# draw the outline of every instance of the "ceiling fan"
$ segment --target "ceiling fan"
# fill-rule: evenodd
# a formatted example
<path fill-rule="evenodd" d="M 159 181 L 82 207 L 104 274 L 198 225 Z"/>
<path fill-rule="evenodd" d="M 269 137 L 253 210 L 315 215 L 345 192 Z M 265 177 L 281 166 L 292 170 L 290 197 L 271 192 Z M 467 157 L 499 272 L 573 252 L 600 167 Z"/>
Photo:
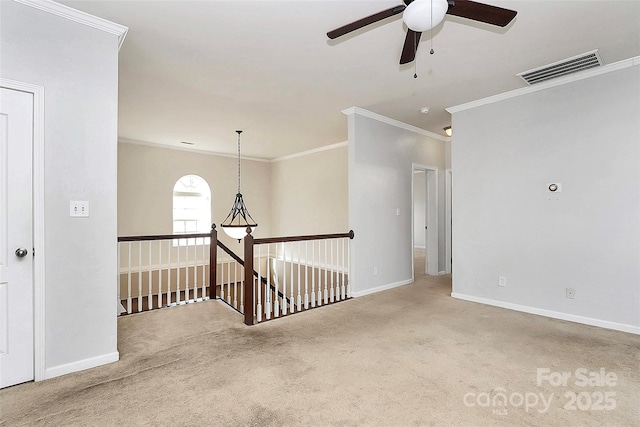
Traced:
<path fill-rule="evenodd" d="M 353 22 L 328 32 L 327 35 L 331 40 L 384 19 L 403 12 L 403 20 L 408 28 L 399 64 L 405 64 L 414 60 L 422 32 L 426 31 L 438 25 L 444 18 L 445 14 L 457 16 L 502 27 L 508 25 L 515 17 L 518 12 L 515 11 L 468 0 L 403 0 L 404 4 L 398 5 Z"/>

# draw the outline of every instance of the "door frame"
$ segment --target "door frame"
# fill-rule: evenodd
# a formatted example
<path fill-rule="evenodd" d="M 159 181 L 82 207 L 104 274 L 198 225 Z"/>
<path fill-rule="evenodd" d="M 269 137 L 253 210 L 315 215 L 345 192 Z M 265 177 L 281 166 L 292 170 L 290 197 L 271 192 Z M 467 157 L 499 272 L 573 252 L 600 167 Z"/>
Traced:
<path fill-rule="evenodd" d="M 452 169 L 450 168 L 445 169 L 445 274 L 452 274 Z"/>
<path fill-rule="evenodd" d="M 439 228 L 438 219 L 439 215 L 438 206 L 439 193 L 438 178 L 438 168 L 431 166 L 412 163 L 411 196 L 411 247 L 412 277 L 415 281 L 414 272 L 415 267 L 413 254 L 414 250 L 415 239 L 414 232 L 414 207 L 415 203 L 414 196 L 414 187 L 415 171 L 423 171 L 425 174 L 426 188 L 425 207 L 425 223 L 429 231 L 425 236 L 425 246 L 427 253 L 427 269 L 426 273 L 433 276 L 439 275 L 439 264 L 438 260 L 439 252 Z M 433 220 L 429 221 L 430 215 Z"/>
<path fill-rule="evenodd" d="M 33 94 L 33 152 L 32 166 L 33 186 L 32 202 L 33 216 L 33 237 L 34 269 L 33 273 L 34 351 L 34 381 L 40 381 L 45 379 L 45 270 L 45 236 L 44 186 L 45 182 L 44 171 L 44 114 L 45 110 L 44 87 L 0 77 L 0 86 L 9 89 Z"/>

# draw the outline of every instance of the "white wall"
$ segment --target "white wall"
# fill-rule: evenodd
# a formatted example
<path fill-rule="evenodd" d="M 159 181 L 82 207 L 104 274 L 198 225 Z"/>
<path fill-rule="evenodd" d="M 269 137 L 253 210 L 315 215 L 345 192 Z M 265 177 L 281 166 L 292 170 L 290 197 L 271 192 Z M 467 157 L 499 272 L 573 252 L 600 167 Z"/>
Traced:
<path fill-rule="evenodd" d="M 2 1 L 0 19 L 0 76 L 45 87 L 45 219 L 45 324 L 45 375 L 49 377 L 117 360 L 116 330 L 114 273 L 116 269 L 116 172 L 118 36 L 14 2 Z M 84 219 L 69 218 L 69 200 L 88 200 L 91 217 Z"/>
<path fill-rule="evenodd" d="M 348 232 L 348 153 L 345 144 L 334 148 L 275 161 L 271 163 L 271 179 L 272 197 L 271 201 L 272 229 L 274 236 L 283 236 Z"/>
<path fill-rule="evenodd" d="M 413 233 L 411 188 L 413 176 L 413 163 L 438 168 L 439 182 L 438 190 L 441 214 L 439 235 L 442 249 L 440 260 L 444 271 L 444 195 L 445 143 L 407 126 L 399 126 L 384 118 L 374 118 L 374 114 L 356 108 L 348 111 L 349 152 L 349 226 L 355 233 L 352 254 L 353 294 L 357 296 L 412 282 L 413 275 L 412 266 L 413 256 L 412 237 Z M 372 273 L 377 266 L 377 276 Z M 400 208 L 400 215 L 395 214 Z"/>
<path fill-rule="evenodd" d="M 453 108 L 453 114 L 453 284 L 454 296 L 585 323 L 640 333 L 640 66 L 634 66 L 533 92 L 526 90 L 520 95 L 476 106 Z M 562 183 L 562 193 L 547 193 L 548 183 Z M 566 299 L 566 287 L 575 288 L 575 299 Z M 498 276 L 507 277 L 507 287 L 498 287 Z"/>

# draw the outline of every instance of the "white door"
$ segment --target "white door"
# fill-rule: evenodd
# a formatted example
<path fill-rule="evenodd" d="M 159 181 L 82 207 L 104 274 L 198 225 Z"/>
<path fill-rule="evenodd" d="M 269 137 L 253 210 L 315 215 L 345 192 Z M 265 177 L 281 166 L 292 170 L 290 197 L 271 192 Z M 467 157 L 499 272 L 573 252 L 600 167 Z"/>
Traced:
<path fill-rule="evenodd" d="M 33 271 L 32 153 L 33 141 L 33 94 L 19 91 L 0 88 L 0 388 L 34 380 Z"/>

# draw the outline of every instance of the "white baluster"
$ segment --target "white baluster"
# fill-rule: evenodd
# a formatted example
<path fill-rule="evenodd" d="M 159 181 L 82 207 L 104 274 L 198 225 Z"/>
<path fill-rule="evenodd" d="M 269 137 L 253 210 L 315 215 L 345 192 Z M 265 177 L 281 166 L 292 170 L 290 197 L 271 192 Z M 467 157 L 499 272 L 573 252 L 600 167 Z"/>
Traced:
<path fill-rule="evenodd" d="M 273 313 L 274 317 L 279 317 L 280 313 L 280 307 L 279 286 L 279 281 L 277 271 L 277 245 L 276 243 L 275 254 L 273 260 L 270 260 L 271 266 L 272 266 L 273 278 L 275 286 L 274 297 L 275 299 L 273 303 Z"/>
<path fill-rule="evenodd" d="M 315 269 L 315 241 L 311 241 L 312 247 L 311 268 L 312 279 L 311 286 L 311 306 L 314 307 L 316 306 L 315 289 L 315 276 L 316 278 Z"/>
<path fill-rule="evenodd" d="M 240 286 L 240 312 L 244 313 L 244 286 Z M 244 280 L 246 280 L 245 270 L 244 268 L 240 268 L 240 274 L 241 278 L 240 283 L 244 283 Z M 235 266 L 239 266 L 240 265 L 236 262 Z M 250 277 L 253 277 L 252 273 Z M 236 307 L 237 309 L 237 304 Z"/>
<path fill-rule="evenodd" d="M 130 314 L 132 313 L 132 255 L 132 242 L 128 242 L 128 258 L 127 281 L 127 313 Z"/>
<path fill-rule="evenodd" d="M 208 297 L 206 293 L 206 288 L 205 284 L 206 280 L 206 264 L 207 260 L 206 255 L 206 249 L 205 240 L 203 237 L 202 242 L 202 247 L 201 245 L 202 251 L 202 285 L 201 291 L 202 299 L 204 300 L 208 299 Z"/>
<path fill-rule="evenodd" d="M 308 245 L 309 241 L 305 241 L 305 279 L 304 283 L 305 285 L 304 306 L 305 310 L 309 308 L 309 304 L 308 283 Z"/>
<path fill-rule="evenodd" d="M 346 244 L 347 250 L 346 256 L 347 262 L 346 261 L 347 269 L 346 267 L 347 279 L 346 292 L 347 298 L 351 298 L 351 289 L 350 284 L 351 280 L 350 257 L 350 239 L 348 239 Z"/>
<path fill-rule="evenodd" d="M 171 274 L 172 270 L 171 265 L 171 257 L 173 241 L 172 240 L 168 240 L 168 257 L 167 276 L 167 280 L 168 282 L 166 298 L 167 299 L 166 306 L 170 306 L 171 302 Z"/>
<path fill-rule="evenodd" d="M 298 272 L 297 276 L 297 293 L 296 298 L 297 306 L 297 310 L 300 311 L 302 307 L 301 283 L 301 261 L 300 263 L 301 255 L 301 245 L 300 241 L 298 241 L 297 250 L 297 268 Z"/>
<path fill-rule="evenodd" d="M 149 240 L 148 243 L 148 286 L 148 309 L 151 310 L 153 309 L 153 304 L 152 281 L 152 240 Z"/>
<path fill-rule="evenodd" d="M 142 241 L 138 241 L 138 295 L 137 300 L 138 304 L 138 312 L 142 312 L 142 298 L 143 294 L 142 287 Z"/>
<path fill-rule="evenodd" d="M 332 303 L 335 301 L 334 286 L 334 265 L 333 261 L 334 255 L 333 244 L 333 240 L 328 240 L 328 241 L 330 245 L 330 300 Z"/>
<path fill-rule="evenodd" d="M 285 244 L 286 243 L 282 242 L 282 249 L 283 271 L 283 282 L 282 313 L 283 316 L 287 314 L 287 310 L 288 306 L 287 301 L 287 282 L 286 259 Z"/>
<path fill-rule="evenodd" d="M 230 306 L 234 306 L 231 303 L 231 261 L 228 257 L 227 260 L 227 302 Z"/>
<path fill-rule="evenodd" d="M 238 265 L 240 265 L 236 262 L 234 262 L 234 291 L 233 306 L 237 308 L 238 306 L 238 298 L 237 300 L 238 292 Z"/>
<path fill-rule="evenodd" d="M 189 239 L 185 239 L 185 265 L 186 263 L 185 270 L 185 303 L 188 303 L 190 300 L 190 282 L 189 278 L 190 260 L 190 253 L 189 248 L 190 250 Z"/>
<path fill-rule="evenodd" d="M 267 283 L 265 289 L 265 317 L 268 321 L 271 317 L 272 307 L 272 301 L 271 278 L 270 251 L 271 245 L 267 243 L 267 250 L 265 266 L 266 268 L 266 275 Z"/>
<path fill-rule="evenodd" d="M 194 251 L 193 270 L 194 271 L 193 280 L 193 290 L 194 292 L 193 299 L 195 303 L 198 299 L 198 244 L 198 239 L 194 237 L 194 243 L 193 247 Z"/>
<path fill-rule="evenodd" d="M 176 256 L 177 260 L 176 261 L 178 265 L 177 264 L 176 271 L 176 305 L 180 304 L 181 301 L 182 303 L 182 298 L 180 295 L 180 285 L 182 281 L 181 272 L 182 267 L 180 257 L 180 240 L 182 239 L 178 239 L 178 253 Z"/>
<path fill-rule="evenodd" d="M 293 247 L 293 243 L 291 242 L 289 243 L 290 263 L 289 261 L 290 269 L 290 298 L 289 302 L 290 308 L 290 313 L 295 313 L 295 300 L 296 302 L 294 291 L 294 278 Z"/>
<path fill-rule="evenodd" d="M 262 273 L 261 266 L 261 245 L 257 246 L 258 275 L 257 286 L 256 284 L 257 291 L 256 302 L 257 300 L 256 308 L 257 322 L 262 322 L 262 296 L 261 292 L 262 288 L 262 282 L 261 280 L 262 276 L 261 271 Z M 250 276 L 253 277 L 253 275 Z"/>
<path fill-rule="evenodd" d="M 328 258 L 327 253 L 328 255 L 327 246 L 327 240 L 323 240 L 324 244 L 324 304 L 328 304 L 328 271 L 328 266 L 329 268 L 327 261 Z"/>
<path fill-rule="evenodd" d="M 345 247 L 347 239 L 346 240 L 343 236 L 342 241 L 342 278 L 341 283 L 342 281 L 342 286 L 340 290 L 340 294 L 342 295 L 342 299 L 344 299 L 347 297 L 347 293 L 345 288 L 344 285 L 344 277 L 347 265 L 345 261 L 345 256 L 346 254 Z"/>
<path fill-rule="evenodd" d="M 160 308 L 162 307 L 162 274 L 163 270 L 162 265 L 162 250 L 163 240 L 159 240 L 158 243 L 158 286 L 157 303 L 157 307 Z"/>

